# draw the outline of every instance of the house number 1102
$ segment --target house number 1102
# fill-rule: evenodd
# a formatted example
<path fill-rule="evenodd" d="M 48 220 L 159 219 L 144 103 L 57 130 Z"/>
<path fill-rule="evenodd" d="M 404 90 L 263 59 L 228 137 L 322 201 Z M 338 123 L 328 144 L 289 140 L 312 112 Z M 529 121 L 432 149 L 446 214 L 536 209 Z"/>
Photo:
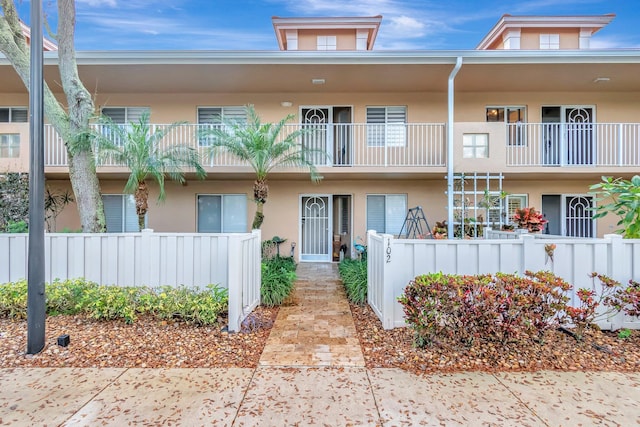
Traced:
<path fill-rule="evenodd" d="M 392 250 L 390 244 L 390 240 L 388 240 L 388 244 L 386 250 L 386 263 L 390 263 L 391 259 L 391 252 Z"/>

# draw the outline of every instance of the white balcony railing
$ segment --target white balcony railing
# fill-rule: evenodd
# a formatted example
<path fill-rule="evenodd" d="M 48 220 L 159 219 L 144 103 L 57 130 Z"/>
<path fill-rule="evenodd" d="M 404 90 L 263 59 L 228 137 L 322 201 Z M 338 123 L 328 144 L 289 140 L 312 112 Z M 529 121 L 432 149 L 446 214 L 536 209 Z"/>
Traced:
<path fill-rule="evenodd" d="M 300 124 L 286 126 L 282 133 L 282 138 L 301 127 L 305 130 L 300 138 L 304 145 L 314 150 L 313 161 L 319 166 L 346 167 L 350 166 L 369 167 L 445 167 L 445 124 Z M 173 128 L 161 142 L 166 145 L 185 144 L 192 146 L 200 152 L 204 166 L 220 167 L 244 166 L 243 162 L 224 150 L 217 150 L 212 155 L 209 151 L 210 139 L 200 136 L 200 128 L 207 125 L 184 124 Z M 50 125 L 45 125 L 45 165 L 49 167 L 68 166 L 67 153 L 62 140 Z M 122 166 L 108 160 L 102 160 L 98 166 Z M 95 130 L 109 136 L 109 129 L 96 126 Z M 154 124 L 151 128 L 151 132 L 168 125 Z M 326 151 L 326 156 L 320 153 Z"/>
<path fill-rule="evenodd" d="M 640 166 L 640 123 L 523 123 L 507 125 L 507 166 Z"/>

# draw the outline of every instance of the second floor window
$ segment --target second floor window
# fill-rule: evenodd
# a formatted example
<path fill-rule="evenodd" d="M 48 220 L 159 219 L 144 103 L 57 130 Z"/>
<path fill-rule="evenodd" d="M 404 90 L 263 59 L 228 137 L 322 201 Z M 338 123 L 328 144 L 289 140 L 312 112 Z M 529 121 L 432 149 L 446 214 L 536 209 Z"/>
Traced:
<path fill-rule="evenodd" d="M 507 124 L 507 144 L 511 146 L 525 145 L 525 129 L 522 125 L 526 122 L 526 108 L 522 106 L 504 107 L 506 106 L 491 106 L 486 108 L 486 122 L 502 122 Z"/>
<path fill-rule="evenodd" d="M 246 124 L 246 111 L 244 106 L 226 106 L 224 107 L 199 107 L 197 111 L 197 122 L 199 126 L 203 128 L 208 126 L 213 127 L 217 126 L 219 127 L 226 123 L 231 123 Z M 211 141 L 211 137 L 199 137 L 199 145 L 203 146 L 210 145 Z"/>
<path fill-rule="evenodd" d="M 19 122 L 23 123 L 28 121 L 28 109 L 24 107 L 0 107 L 0 123 L 4 123 Z"/>
<path fill-rule="evenodd" d="M 149 114 L 151 110 L 147 107 L 105 107 L 101 109 L 101 114 L 111 120 L 115 124 L 122 128 L 126 128 L 131 123 L 138 123 L 144 114 Z M 120 140 L 120 135 L 112 129 L 109 129 L 110 125 L 105 125 L 101 127 L 101 132 L 103 136 L 109 139 L 114 143 L 121 146 L 124 142 Z"/>
<path fill-rule="evenodd" d="M 489 158 L 489 147 L 488 149 L 489 139 L 488 134 L 463 134 L 463 158 Z"/>
<path fill-rule="evenodd" d="M 102 115 L 107 117 L 117 124 L 128 124 L 132 122 L 137 123 L 144 114 L 149 114 L 151 110 L 147 107 L 105 107 L 101 109 Z"/>
<path fill-rule="evenodd" d="M 377 106 L 375 107 L 367 107 L 366 111 L 367 131 L 367 145 L 371 147 L 378 147 L 389 146 L 400 147 L 406 145 L 406 133 L 407 111 L 406 106 Z"/>

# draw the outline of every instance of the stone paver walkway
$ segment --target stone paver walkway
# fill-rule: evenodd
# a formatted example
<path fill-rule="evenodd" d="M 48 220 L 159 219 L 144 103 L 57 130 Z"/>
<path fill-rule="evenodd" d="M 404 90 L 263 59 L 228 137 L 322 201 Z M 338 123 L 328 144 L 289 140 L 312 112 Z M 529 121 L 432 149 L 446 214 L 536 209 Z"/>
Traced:
<path fill-rule="evenodd" d="M 342 285 L 339 279 L 336 265 L 323 263 L 300 263 L 297 272 L 299 279 L 296 283 L 292 304 L 281 307 L 260 360 L 260 366 L 325 366 L 364 367 L 364 359 L 356 333 L 348 302 Z"/>

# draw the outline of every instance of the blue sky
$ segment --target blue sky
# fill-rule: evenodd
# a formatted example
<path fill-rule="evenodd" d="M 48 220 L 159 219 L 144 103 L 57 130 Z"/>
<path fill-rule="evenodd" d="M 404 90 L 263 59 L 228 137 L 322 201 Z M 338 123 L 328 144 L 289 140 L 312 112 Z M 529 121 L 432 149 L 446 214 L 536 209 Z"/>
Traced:
<path fill-rule="evenodd" d="M 618 15 L 611 24 L 594 35 L 591 46 L 595 48 L 640 48 L 640 6 L 638 0 L 523 0 L 515 2 L 500 0 L 350 0 L 345 1 L 325 0 L 168 0 L 161 1 L 140 0 L 77 0 L 77 23 L 76 44 L 77 50 L 171 50 L 176 49 L 247 50 L 277 50 L 277 45 L 271 21 L 271 16 L 290 17 L 313 16 L 361 16 L 384 15 L 375 49 L 473 49 L 503 14 L 522 15 L 584 15 L 614 13 Z M 29 0 L 16 0 L 22 19 L 29 22 Z M 45 13 L 55 26 L 55 7 L 52 1 L 43 0 Z"/>

